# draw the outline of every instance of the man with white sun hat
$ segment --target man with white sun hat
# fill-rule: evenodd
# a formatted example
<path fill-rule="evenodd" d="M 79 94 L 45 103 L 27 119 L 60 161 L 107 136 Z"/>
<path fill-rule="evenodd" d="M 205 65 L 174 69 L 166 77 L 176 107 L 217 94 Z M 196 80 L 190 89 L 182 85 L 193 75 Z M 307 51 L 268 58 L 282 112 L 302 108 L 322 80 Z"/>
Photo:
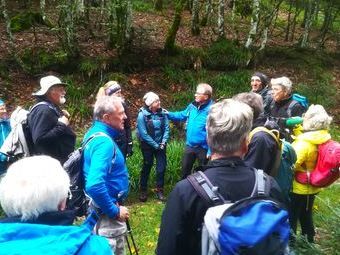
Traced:
<path fill-rule="evenodd" d="M 74 149 L 76 136 L 69 125 L 69 114 L 67 111 L 60 108 L 66 101 L 65 95 L 66 95 L 65 87 L 67 84 L 63 82 L 57 77 L 52 75 L 48 75 L 40 79 L 40 89 L 36 92 L 31 94 L 37 98 L 37 104 L 32 107 L 28 117 L 28 124 L 32 138 L 34 154 L 39 154 L 48 155 L 58 160 L 63 164 L 67 160 L 68 156 Z"/>

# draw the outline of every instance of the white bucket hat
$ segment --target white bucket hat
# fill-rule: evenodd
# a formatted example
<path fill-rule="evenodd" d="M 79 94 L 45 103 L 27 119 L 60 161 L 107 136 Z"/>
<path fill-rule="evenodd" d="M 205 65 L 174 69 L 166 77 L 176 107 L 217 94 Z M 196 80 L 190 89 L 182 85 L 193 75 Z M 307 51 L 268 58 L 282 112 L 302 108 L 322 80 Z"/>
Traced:
<path fill-rule="evenodd" d="M 40 96 L 45 95 L 50 88 L 56 85 L 61 85 L 65 86 L 68 84 L 61 82 L 61 80 L 55 76 L 51 75 L 47 76 L 46 76 L 40 79 L 40 90 L 34 93 L 31 94 L 35 96 Z"/>

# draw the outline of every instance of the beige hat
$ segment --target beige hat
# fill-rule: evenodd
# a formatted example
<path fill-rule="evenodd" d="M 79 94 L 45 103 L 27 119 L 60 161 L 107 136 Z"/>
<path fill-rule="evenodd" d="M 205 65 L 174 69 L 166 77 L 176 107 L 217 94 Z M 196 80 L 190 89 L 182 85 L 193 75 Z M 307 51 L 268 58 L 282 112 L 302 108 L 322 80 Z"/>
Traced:
<path fill-rule="evenodd" d="M 34 93 L 31 94 L 35 96 L 40 96 L 45 95 L 50 88 L 56 85 L 62 85 L 66 86 L 68 84 L 61 82 L 61 80 L 55 76 L 51 75 L 47 76 L 46 76 L 40 79 L 40 90 Z"/>
<path fill-rule="evenodd" d="M 144 101 L 147 106 L 151 106 L 152 104 L 153 103 L 158 100 L 159 100 L 159 96 L 153 92 L 149 92 L 145 94 L 143 98 Z"/>

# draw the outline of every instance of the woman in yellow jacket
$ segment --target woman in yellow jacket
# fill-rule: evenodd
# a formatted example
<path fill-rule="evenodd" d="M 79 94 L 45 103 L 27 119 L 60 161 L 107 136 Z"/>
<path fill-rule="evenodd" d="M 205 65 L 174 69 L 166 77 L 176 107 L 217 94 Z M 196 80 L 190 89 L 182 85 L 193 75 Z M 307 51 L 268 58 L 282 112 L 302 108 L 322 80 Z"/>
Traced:
<path fill-rule="evenodd" d="M 297 160 L 295 166 L 295 171 L 312 171 L 315 167 L 317 161 L 318 151 L 318 145 L 322 144 L 331 139 L 328 129 L 332 119 L 321 105 L 311 105 L 303 117 L 303 133 L 297 136 L 292 145 L 296 152 L 297 156 Z M 296 235 L 297 226 L 297 222 L 300 221 L 302 235 L 306 235 L 309 242 L 314 242 L 315 231 L 313 223 L 312 212 L 315 195 L 321 190 L 308 184 L 301 184 L 294 180 L 293 183 L 293 188 L 291 196 L 291 205 L 290 222 L 292 230 Z"/>

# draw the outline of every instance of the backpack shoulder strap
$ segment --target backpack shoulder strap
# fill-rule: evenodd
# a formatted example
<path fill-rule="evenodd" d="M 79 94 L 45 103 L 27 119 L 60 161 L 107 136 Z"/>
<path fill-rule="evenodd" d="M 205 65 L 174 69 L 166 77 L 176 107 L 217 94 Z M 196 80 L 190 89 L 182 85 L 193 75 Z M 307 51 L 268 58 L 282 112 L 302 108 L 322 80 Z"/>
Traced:
<path fill-rule="evenodd" d="M 208 178 L 203 172 L 199 171 L 198 171 L 193 174 L 188 176 L 187 179 L 201 198 L 205 201 L 206 204 L 211 205 L 215 205 L 219 204 L 226 203 L 226 201 L 223 197 L 218 191 L 218 187 L 217 186 L 213 186 L 209 179 Z"/>
<path fill-rule="evenodd" d="M 30 113 L 38 106 L 42 105 L 46 105 L 51 109 L 57 113 L 58 116 L 59 113 L 55 107 L 54 107 L 49 103 L 45 101 L 42 101 L 37 103 L 36 104 L 31 107 L 30 106 L 29 113 Z"/>
<path fill-rule="evenodd" d="M 262 169 L 256 169 L 254 168 L 255 177 L 255 181 L 254 188 L 252 192 L 251 197 L 256 196 L 254 195 L 263 196 L 268 196 L 270 192 L 270 189 L 269 182 L 267 179 L 268 176 L 266 175 Z"/>
<path fill-rule="evenodd" d="M 259 126 L 252 130 L 249 135 L 249 140 L 251 140 L 254 135 L 259 132 L 264 132 L 270 135 L 276 142 L 280 149 L 281 149 L 281 144 L 280 135 L 278 130 L 274 129 L 269 130 L 269 129 L 263 126 Z"/>

